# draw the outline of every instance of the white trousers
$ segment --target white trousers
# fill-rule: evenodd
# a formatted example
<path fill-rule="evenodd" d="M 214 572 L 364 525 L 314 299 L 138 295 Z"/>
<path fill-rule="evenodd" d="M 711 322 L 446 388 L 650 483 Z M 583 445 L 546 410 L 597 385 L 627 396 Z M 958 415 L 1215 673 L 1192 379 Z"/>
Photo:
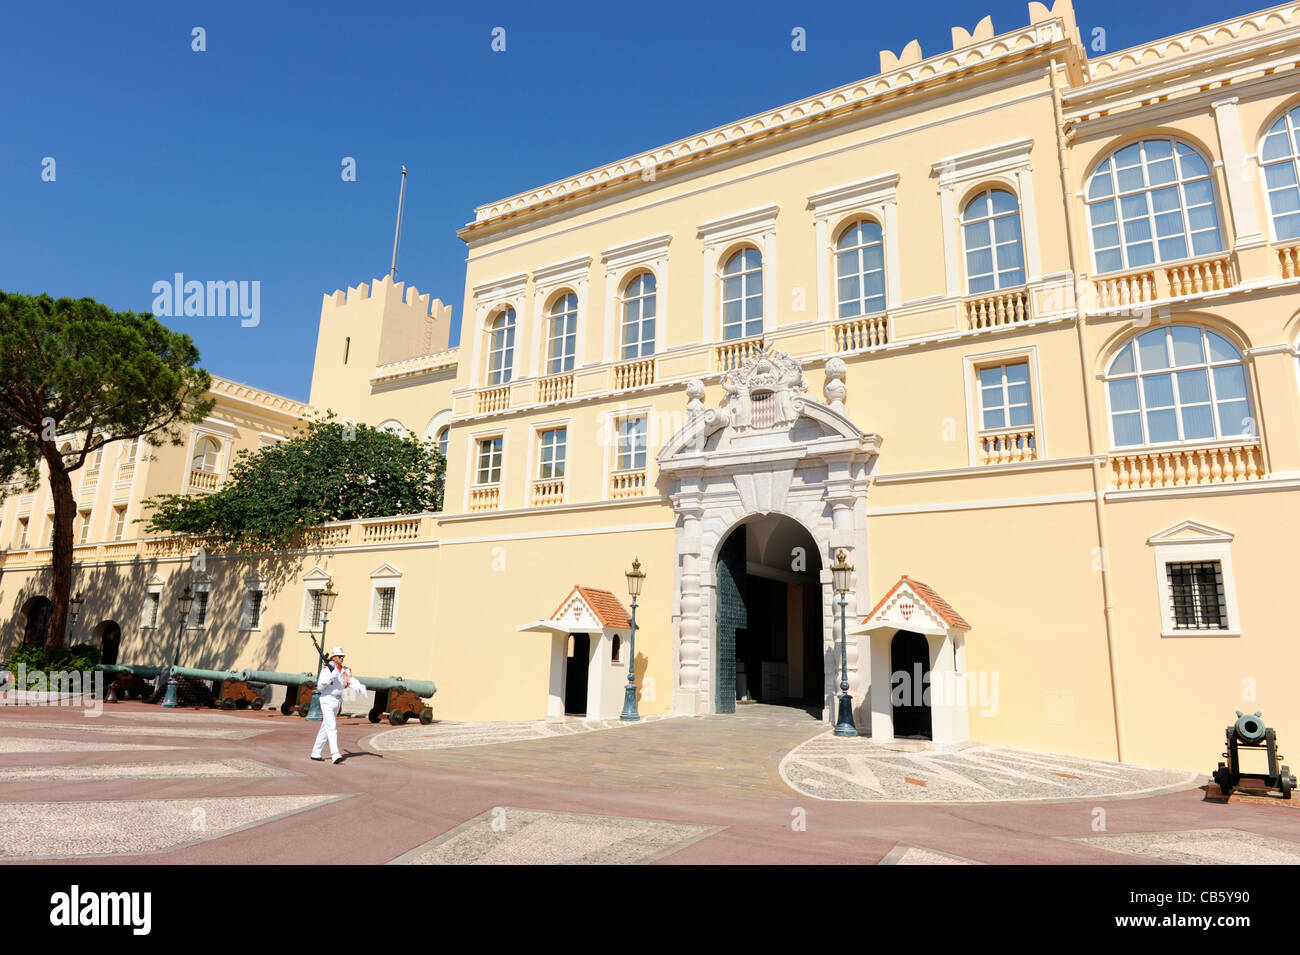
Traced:
<path fill-rule="evenodd" d="M 341 705 L 341 700 L 338 696 L 324 695 L 319 699 L 322 716 L 322 722 L 316 738 L 312 753 L 313 757 L 320 757 L 327 739 L 333 760 L 341 757 L 338 745 L 336 721 Z"/>

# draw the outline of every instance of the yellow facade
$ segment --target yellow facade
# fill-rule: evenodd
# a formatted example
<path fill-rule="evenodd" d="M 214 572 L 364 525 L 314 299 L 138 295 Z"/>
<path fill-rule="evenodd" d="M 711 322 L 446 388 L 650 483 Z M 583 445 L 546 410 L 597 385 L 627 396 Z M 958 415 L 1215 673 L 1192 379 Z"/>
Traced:
<path fill-rule="evenodd" d="M 304 589 L 318 567 L 342 594 L 329 626 L 363 671 L 435 679 L 440 719 L 535 719 L 547 715 L 555 665 L 548 638 L 518 627 L 547 617 L 575 583 L 624 594 L 623 573 L 637 556 L 649 575 L 638 607 L 637 668 L 642 713 L 710 713 L 726 675 L 715 624 L 724 499 L 748 522 L 769 513 L 799 521 L 818 547 L 821 572 L 801 579 L 764 557 L 752 573 L 821 595 L 824 673 L 817 690 L 829 716 L 839 670 L 838 627 L 827 568 L 841 550 L 857 568 L 847 600 L 849 679 L 858 727 L 873 730 L 875 637 L 851 631 L 905 573 L 934 587 L 972 627 L 932 642 L 933 667 L 996 676 L 997 700 L 968 709 L 971 739 L 1164 766 L 1210 769 L 1233 710 L 1258 709 L 1285 734 L 1300 718 L 1285 681 L 1298 664 L 1286 594 L 1300 497 L 1300 251 L 1279 169 L 1289 161 L 1265 135 L 1300 105 L 1293 64 L 1300 10 L 1290 4 L 1116 53 L 1089 56 L 1068 2 L 1030 4 L 1027 26 L 954 31 L 954 51 L 882 53 L 881 74 L 480 208 L 460 233 L 469 248 L 460 345 L 448 348 L 449 308 L 385 278 L 324 298 L 310 405 L 448 443 L 445 512 L 325 528 L 311 551 L 271 561 L 212 556 L 215 615 L 193 663 L 301 670 L 313 661 L 303 625 Z M 145 541 L 129 566 L 102 550 L 85 570 L 107 581 L 86 614 L 123 621 L 123 659 L 143 663 L 168 641 L 133 624 L 148 578 L 190 574 L 188 545 L 169 558 L 152 557 Z M 771 395 L 743 359 L 788 354 L 802 370 L 801 417 L 786 429 L 703 422 L 706 414 Z M 40 588 L 39 556 L 10 542 L 0 590 L 21 638 L 22 601 Z M 263 627 L 241 631 L 235 607 L 256 573 L 268 579 Z M 374 632 L 374 580 L 400 579 L 393 632 Z M 644 460 L 618 439 L 624 421 L 645 418 Z M 698 464 L 673 441 L 695 428 L 704 444 Z M 790 648 L 813 636 L 788 601 Z M 1138 372 L 1122 372 L 1125 350 L 1142 336 Z M 1103 180 L 1122 193 L 1111 233 Z M 654 328 L 626 320 L 653 299 Z M 169 464 L 148 493 L 179 487 Z M 1132 387 L 1144 396 L 1134 418 L 1124 404 Z M 807 501 L 824 500 L 825 534 Z M 839 256 L 858 234 L 853 268 Z M 552 464 L 563 428 L 563 474 Z M 749 523 L 758 548 L 770 526 Z M 788 668 L 812 686 L 801 659 Z M 878 436 L 849 451 L 852 434 Z"/>

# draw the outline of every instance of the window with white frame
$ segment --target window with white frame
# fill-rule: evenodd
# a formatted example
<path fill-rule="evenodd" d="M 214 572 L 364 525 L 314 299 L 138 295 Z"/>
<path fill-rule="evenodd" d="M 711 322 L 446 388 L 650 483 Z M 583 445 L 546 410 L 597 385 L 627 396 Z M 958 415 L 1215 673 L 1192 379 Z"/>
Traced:
<path fill-rule="evenodd" d="M 883 232 L 879 223 L 865 219 L 853 223 L 842 232 L 836 244 L 836 270 L 838 315 L 841 319 L 885 311 L 885 254 Z"/>
<path fill-rule="evenodd" d="M 124 535 L 126 520 L 126 513 L 127 509 L 125 505 L 113 507 L 114 516 L 113 535 L 113 541 L 121 541 Z"/>
<path fill-rule="evenodd" d="M 627 360 L 652 356 L 655 349 L 655 330 L 657 306 L 657 283 L 653 273 L 644 271 L 635 275 L 624 287 L 622 299 L 622 312 L 621 359 Z"/>
<path fill-rule="evenodd" d="M 304 578 L 304 591 L 299 631 L 315 631 L 320 629 L 323 621 L 323 607 L 321 595 L 330 585 L 329 575 L 319 566 Z"/>
<path fill-rule="evenodd" d="M 137 437 L 126 443 L 123 452 L 123 463 L 128 465 L 136 463 L 141 439 Z"/>
<path fill-rule="evenodd" d="M 193 586 L 193 593 L 194 601 L 191 608 L 188 629 L 201 629 L 206 628 L 208 617 L 211 584 L 209 580 L 199 579 Z"/>
<path fill-rule="evenodd" d="M 25 548 L 28 546 L 29 524 L 29 517 L 20 517 L 18 521 L 19 539 L 18 547 Z"/>
<path fill-rule="evenodd" d="M 1029 427 L 1033 427 L 1033 413 L 1029 374 L 1029 365 L 1027 361 L 1021 361 L 983 367 L 978 370 L 980 394 L 980 429 L 985 431 Z"/>
<path fill-rule="evenodd" d="M 384 564 L 371 574 L 371 583 L 372 589 L 368 632 L 381 633 L 391 633 L 395 631 L 401 572 L 389 564 Z"/>
<path fill-rule="evenodd" d="M 538 464 L 538 480 L 557 480 L 565 477 L 567 450 L 567 427 L 562 427 L 539 431 L 538 438 L 539 457 Z"/>
<path fill-rule="evenodd" d="M 1089 180 L 1086 197 L 1096 270 L 1099 274 L 1222 251 L 1223 244 L 1209 163 L 1193 148 L 1177 140 L 1152 138 L 1123 147 L 1103 160 Z"/>
<path fill-rule="evenodd" d="M 1003 189 L 988 189 L 978 194 L 967 203 L 962 218 L 968 292 L 973 294 L 1025 285 L 1026 279 L 1019 206 L 1016 196 Z"/>
<path fill-rule="evenodd" d="M 475 484 L 480 485 L 495 485 L 500 483 L 503 451 L 503 436 L 498 435 L 493 437 L 481 439 L 477 442 L 478 446 L 476 477 Z"/>
<path fill-rule="evenodd" d="M 219 442 L 210 437 L 202 437 L 196 442 L 192 462 L 192 470 L 212 474 L 218 473 L 221 449 Z"/>
<path fill-rule="evenodd" d="M 161 605 L 161 598 L 162 584 L 151 584 L 145 595 L 144 604 L 142 610 L 140 625 L 142 629 L 153 629 L 158 627 Z"/>
<path fill-rule="evenodd" d="M 763 332 L 763 264 L 762 255 L 757 248 L 747 247 L 736 251 L 727 261 L 723 269 L 722 322 L 723 340 L 730 340 L 757 336 Z"/>
<path fill-rule="evenodd" d="M 1300 105 L 1276 119 L 1268 129 L 1261 144 L 1259 155 L 1275 239 L 1281 241 L 1300 238 Z"/>
<path fill-rule="evenodd" d="M 1156 583 L 1160 601 L 1163 636 L 1236 636 L 1241 634 L 1231 559 L 1232 533 L 1192 521 L 1185 521 L 1147 539 L 1155 549 Z"/>
<path fill-rule="evenodd" d="M 78 543 L 83 545 L 88 542 L 91 525 L 92 515 L 90 510 L 83 510 L 78 512 L 79 528 Z"/>
<path fill-rule="evenodd" d="M 576 295 L 568 291 L 556 298 L 550 309 L 547 352 L 547 375 L 553 375 L 573 371 L 575 361 L 578 312 L 578 300 Z"/>
<path fill-rule="evenodd" d="M 260 630 L 265 597 L 265 582 L 259 579 L 253 579 L 246 583 L 243 605 L 241 609 L 241 629 L 248 630 Z"/>
<path fill-rule="evenodd" d="M 1255 435 L 1244 366 L 1239 351 L 1221 335 L 1199 325 L 1173 325 L 1147 331 L 1126 343 L 1109 365 L 1106 377 L 1113 446 L 1122 447 Z"/>
<path fill-rule="evenodd" d="M 616 424 L 616 471 L 642 470 L 646 467 L 648 419 L 644 416 L 619 419 Z"/>
<path fill-rule="evenodd" d="M 489 326 L 489 354 L 487 385 L 500 385 L 510 382 L 513 368 L 516 320 L 515 309 L 508 307 L 495 316 Z"/>

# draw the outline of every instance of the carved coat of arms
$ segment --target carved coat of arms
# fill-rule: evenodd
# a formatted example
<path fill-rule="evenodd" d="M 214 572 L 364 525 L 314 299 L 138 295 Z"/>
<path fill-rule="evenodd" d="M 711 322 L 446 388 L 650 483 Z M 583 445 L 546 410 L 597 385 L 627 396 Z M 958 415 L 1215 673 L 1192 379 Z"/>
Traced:
<path fill-rule="evenodd" d="M 727 372 L 721 383 L 726 395 L 721 406 L 728 412 L 731 426 L 738 431 L 789 428 L 798 419 L 807 389 L 800 362 L 781 351 L 765 349 L 743 359 L 739 367 Z"/>

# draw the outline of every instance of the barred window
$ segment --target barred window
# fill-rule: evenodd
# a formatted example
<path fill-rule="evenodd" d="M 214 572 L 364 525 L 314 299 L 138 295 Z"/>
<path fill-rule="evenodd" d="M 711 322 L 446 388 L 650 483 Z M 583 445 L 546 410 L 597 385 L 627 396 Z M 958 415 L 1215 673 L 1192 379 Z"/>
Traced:
<path fill-rule="evenodd" d="M 144 621 L 143 626 L 147 628 L 156 628 L 158 624 L 158 619 L 160 608 L 161 593 L 156 591 L 147 593 L 143 617 Z"/>
<path fill-rule="evenodd" d="M 391 587 L 378 588 L 378 627 L 382 630 L 389 630 L 393 628 L 394 621 L 395 599 L 396 589 Z"/>
<path fill-rule="evenodd" d="M 312 590 L 310 593 L 311 604 L 310 619 L 310 629 L 317 629 L 320 625 L 322 616 L 321 595 L 321 590 Z"/>
<path fill-rule="evenodd" d="M 247 592 L 247 627 L 250 629 L 255 629 L 260 627 L 260 619 L 264 594 L 264 590 L 256 589 Z"/>
<path fill-rule="evenodd" d="M 206 620 L 208 611 L 209 595 L 208 591 L 201 590 L 195 593 L 195 601 L 192 613 L 193 623 L 190 625 L 195 628 L 202 628 L 206 626 Z"/>
<path fill-rule="evenodd" d="M 1170 563 L 1166 565 L 1173 610 L 1174 630 L 1211 630 L 1228 628 L 1226 602 L 1221 561 L 1192 562 Z"/>

